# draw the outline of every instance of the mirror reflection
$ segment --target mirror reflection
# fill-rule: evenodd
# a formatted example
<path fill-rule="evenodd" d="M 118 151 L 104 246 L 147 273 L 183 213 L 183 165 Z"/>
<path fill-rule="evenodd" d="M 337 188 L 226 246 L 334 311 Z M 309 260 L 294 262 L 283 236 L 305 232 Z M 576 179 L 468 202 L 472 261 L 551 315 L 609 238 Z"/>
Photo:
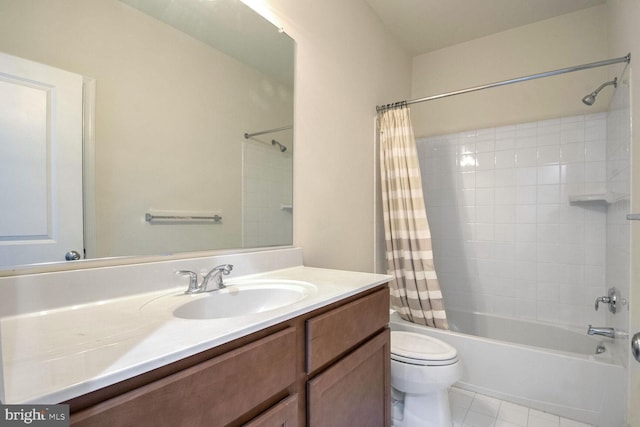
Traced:
<path fill-rule="evenodd" d="M 238 0 L 201 1 L 117 0 L 1 0 L 0 9 L 0 88 L 6 101 L 0 103 L 0 170 L 5 185 L 0 187 L 0 268 L 16 265 L 64 261 L 65 255 L 92 258 L 168 254 L 217 249 L 286 245 L 292 243 L 293 66 L 294 41 Z M 61 234 L 70 229 L 80 230 L 80 241 L 65 241 Z M 58 72 L 65 83 L 56 80 Z"/>

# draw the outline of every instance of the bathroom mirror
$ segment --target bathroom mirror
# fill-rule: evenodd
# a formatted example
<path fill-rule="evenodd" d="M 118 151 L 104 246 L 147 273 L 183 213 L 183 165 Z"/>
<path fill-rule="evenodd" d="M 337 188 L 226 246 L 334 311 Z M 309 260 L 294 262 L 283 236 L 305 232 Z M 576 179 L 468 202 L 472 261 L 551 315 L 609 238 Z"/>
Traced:
<path fill-rule="evenodd" d="M 84 220 L 72 221 L 82 228 L 84 247 L 63 247 L 50 258 L 39 258 L 42 249 L 35 248 L 33 257 L 9 260 L 11 237 L 3 236 L 2 214 L 0 220 L 1 269 L 7 274 L 15 265 L 54 263 L 58 269 L 69 251 L 86 252 L 86 259 L 174 254 L 187 252 L 285 245 L 292 244 L 292 189 L 294 41 L 239 0 L 100 0 L 1 0 L 0 5 L 0 52 L 75 74 L 84 82 L 82 105 L 83 155 L 68 168 L 56 158 L 59 141 L 52 136 L 43 150 L 42 170 L 23 181 L 43 179 L 42 223 L 47 230 L 31 240 L 41 240 L 46 246 L 57 240 L 65 214 L 56 211 L 58 202 L 66 197 L 47 192 L 51 186 L 62 187 L 51 174 L 51 170 L 79 168 L 82 191 L 80 206 Z M 16 168 L 23 171 L 37 167 L 31 164 Z M 30 159 L 35 156 L 27 152 L 18 157 Z M 13 232 L 5 220 L 4 231 Z M 49 117 L 57 120 L 54 110 Z M 24 211 L 34 211 L 27 204 Z"/>

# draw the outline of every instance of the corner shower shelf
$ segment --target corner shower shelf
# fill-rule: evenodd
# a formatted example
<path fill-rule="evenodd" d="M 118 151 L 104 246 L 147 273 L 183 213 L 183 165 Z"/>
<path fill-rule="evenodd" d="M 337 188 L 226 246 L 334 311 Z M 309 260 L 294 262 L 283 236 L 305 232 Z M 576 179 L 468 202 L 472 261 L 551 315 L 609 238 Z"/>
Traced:
<path fill-rule="evenodd" d="M 569 202 L 573 204 L 596 203 L 611 204 L 626 197 L 625 195 L 609 192 L 603 193 L 589 193 L 581 194 L 569 195 Z"/>

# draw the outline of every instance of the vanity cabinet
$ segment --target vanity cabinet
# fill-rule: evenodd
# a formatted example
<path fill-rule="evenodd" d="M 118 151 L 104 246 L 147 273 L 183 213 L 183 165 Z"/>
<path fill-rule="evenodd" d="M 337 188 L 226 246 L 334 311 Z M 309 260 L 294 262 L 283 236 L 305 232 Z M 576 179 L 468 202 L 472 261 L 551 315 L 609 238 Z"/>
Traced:
<path fill-rule="evenodd" d="M 389 312 L 389 294 L 386 284 L 375 288 L 155 370 L 69 401 L 71 412 L 71 426 L 79 427 L 154 426 L 219 426 L 280 427 L 309 426 L 388 427 L 390 423 L 390 367 L 388 318 Z"/>

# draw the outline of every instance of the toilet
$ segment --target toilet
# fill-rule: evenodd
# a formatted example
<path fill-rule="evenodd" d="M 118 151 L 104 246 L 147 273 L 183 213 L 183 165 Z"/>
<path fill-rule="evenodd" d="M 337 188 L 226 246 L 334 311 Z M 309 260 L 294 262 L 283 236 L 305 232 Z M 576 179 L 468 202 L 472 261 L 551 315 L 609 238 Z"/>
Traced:
<path fill-rule="evenodd" d="M 416 333 L 401 331 L 391 331 L 391 357 L 392 415 L 393 427 L 452 427 L 451 410 L 449 404 L 448 393 L 449 387 L 462 377 L 462 368 L 458 358 L 456 349 L 447 343 L 432 337 Z"/>

